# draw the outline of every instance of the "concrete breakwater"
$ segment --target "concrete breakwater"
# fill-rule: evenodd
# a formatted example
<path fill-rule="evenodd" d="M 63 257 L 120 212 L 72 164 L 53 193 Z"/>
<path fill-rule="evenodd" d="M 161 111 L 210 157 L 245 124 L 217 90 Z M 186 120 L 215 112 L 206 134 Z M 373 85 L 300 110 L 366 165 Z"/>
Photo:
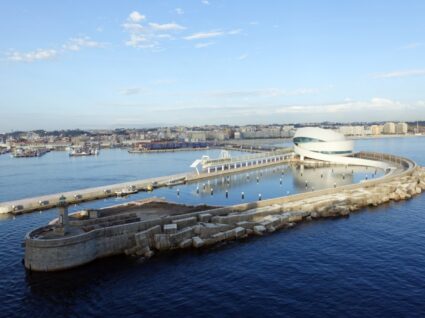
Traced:
<path fill-rule="evenodd" d="M 375 206 L 392 201 L 407 200 L 425 190 L 425 169 L 418 167 L 410 160 L 401 158 L 403 169 L 382 178 L 345 186 L 272 199 L 218 208 L 207 207 L 187 209 L 174 207 L 158 213 L 147 206 L 143 207 L 146 203 L 141 203 L 130 211 L 87 211 L 70 221 L 70 232 L 63 236 L 51 235 L 61 225 L 57 222 L 28 233 L 25 239 L 25 267 L 37 271 L 51 271 L 62 270 L 78 266 L 102 257 L 120 254 L 124 254 L 148 258 L 158 252 L 175 249 L 199 248 L 231 240 L 245 238 L 251 235 L 261 235 L 281 229 L 293 227 L 300 222 L 332 217 L 344 217 L 367 206 Z"/>
<path fill-rule="evenodd" d="M 232 158 L 238 162 L 231 165 L 220 164 L 220 168 L 206 172 L 202 171 L 198 173 L 194 171 L 189 171 L 185 173 L 133 181 L 115 184 L 92 188 L 82 189 L 48 195 L 5 202 L 0 202 L 0 214 L 10 213 L 17 215 L 30 212 L 50 209 L 56 207 L 60 204 L 60 199 L 63 195 L 67 205 L 96 200 L 116 196 L 116 193 L 129 188 L 135 192 L 144 191 L 149 191 L 156 188 L 171 186 L 222 176 L 230 175 L 268 167 L 290 163 L 292 160 L 292 153 L 290 149 L 286 149 L 284 155 L 280 153 L 283 151 L 278 149 L 278 153 L 273 152 L 265 153 L 265 159 L 254 164 L 245 156 Z"/>

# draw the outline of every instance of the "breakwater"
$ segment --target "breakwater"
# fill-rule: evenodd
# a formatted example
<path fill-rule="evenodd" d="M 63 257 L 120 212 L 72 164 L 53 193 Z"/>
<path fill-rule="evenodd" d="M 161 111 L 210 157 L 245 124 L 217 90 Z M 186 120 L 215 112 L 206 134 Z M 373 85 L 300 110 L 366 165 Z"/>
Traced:
<path fill-rule="evenodd" d="M 45 233 L 54 233 L 55 229 L 60 226 L 57 222 L 28 233 L 25 240 L 25 266 L 29 269 L 37 271 L 51 271 L 67 269 L 87 263 L 97 258 L 120 254 L 127 254 L 150 258 L 154 253 L 172 249 L 199 248 L 230 240 L 245 238 L 251 235 L 260 235 L 280 229 L 293 227 L 299 222 L 331 217 L 344 217 L 367 206 L 376 206 L 389 202 L 409 199 L 425 190 L 425 170 L 408 159 L 398 157 L 393 159 L 400 163 L 396 172 L 378 179 L 334 188 L 220 208 L 208 208 L 186 213 L 169 213 L 162 215 L 151 214 L 149 218 L 137 209 L 130 212 L 111 213 L 106 215 L 97 211 L 87 211 L 83 218 L 72 220 L 70 233 L 62 237 L 50 236 Z"/>
<path fill-rule="evenodd" d="M 19 214 L 50 209 L 58 206 L 61 197 L 65 196 L 64 204 L 69 205 L 111 197 L 116 196 L 116 192 L 122 192 L 123 190 L 132 189 L 132 192 L 147 191 L 162 187 L 171 186 L 213 178 L 219 176 L 225 176 L 273 166 L 292 162 L 292 153 L 287 149 L 284 156 L 279 149 L 278 155 L 273 152 L 265 153 L 264 160 L 253 162 L 251 156 L 245 156 L 232 158 L 236 162 L 232 164 L 219 162 L 215 168 L 204 172 L 199 172 L 191 171 L 184 173 L 154 178 L 145 179 L 122 183 L 97 187 L 64 192 L 30 198 L 4 202 L 0 203 L 0 214 L 6 213 Z M 210 160 L 215 164 L 219 160 Z"/>

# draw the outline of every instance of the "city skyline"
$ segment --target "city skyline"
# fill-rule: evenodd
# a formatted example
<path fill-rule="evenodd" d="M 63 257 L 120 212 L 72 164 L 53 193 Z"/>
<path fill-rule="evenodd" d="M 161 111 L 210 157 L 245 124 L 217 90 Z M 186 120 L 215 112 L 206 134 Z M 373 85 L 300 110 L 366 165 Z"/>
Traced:
<path fill-rule="evenodd" d="M 274 1 L 267 6 L 252 2 L 203 1 L 188 2 L 170 1 L 145 3 L 134 1 L 77 3 L 72 1 L 35 3 L 28 1 L 0 3 L 0 84 L 2 88 L 2 106 L 0 110 L 0 131 L 43 129 L 100 128 L 219 124 L 251 124 L 335 121 L 343 122 L 364 121 L 412 121 L 425 119 L 425 97 L 419 88 L 425 85 L 424 44 L 424 23 L 421 14 L 425 8 L 425 4 L 419 1 L 399 3 L 386 1 L 343 3 L 297 1 L 292 3 Z"/>

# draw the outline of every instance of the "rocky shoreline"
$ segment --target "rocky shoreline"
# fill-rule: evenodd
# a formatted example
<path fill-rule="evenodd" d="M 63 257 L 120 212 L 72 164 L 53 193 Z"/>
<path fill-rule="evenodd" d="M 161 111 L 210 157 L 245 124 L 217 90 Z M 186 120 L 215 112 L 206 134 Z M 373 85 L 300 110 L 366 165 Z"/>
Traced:
<path fill-rule="evenodd" d="M 139 257 L 150 258 L 157 252 L 174 249 L 199 248 L 213 245 L 225 241 L 241 239 L 253 235 L 261 235 L 283 229 L 292 227 L 301 222 L 324 218 L 347 217 L 353 212 L 372 206 L 376 206 L 393 201 L 407 200 L 425 191 L 425 168 L 416 167 L 411 175 L 402 176 L 387 182 L 346 190 L 331 194 L 315 196 L 302 200 L 249 209 L 241 212 L 233 211 L 226 213 L 216 213 L 212 210 L 192 216 L 176 219 L 169 223 L 155 226 L 134 235 L 134 245 L 125 250 L 125 254 Z"/>

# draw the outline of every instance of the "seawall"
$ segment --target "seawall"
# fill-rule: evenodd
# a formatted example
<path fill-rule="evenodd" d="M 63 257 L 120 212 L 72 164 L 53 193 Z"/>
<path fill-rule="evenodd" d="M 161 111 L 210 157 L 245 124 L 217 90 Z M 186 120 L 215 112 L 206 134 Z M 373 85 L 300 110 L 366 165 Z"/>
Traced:
<path fill-rule="evenodd" d="M 123 253 L 149 258 L 156 252 L 172 249 L 198 248 L 229 240 L 242 238 L 252 235 L 261 235 L 278 229 L 292 227 L 299 222 L 313 220 L 319 218 L 347 216 L 351 213 L 367 206 L 376 206 L 387 202 L 409 199 L 425 190 L 425 170 L 407 158 L 393 157 L 404 167 L 393 174 L 360 183 L 266 200 L 195 212 L 169 216 L 148 220 L 94 229 L 80 234 L 51 239 L 40 238 L 39 233 L 43 228 L 27 233 L 25 240 L 25 267 L 37 271 L 54 271 L 67 269 L 82 265 L 99 258 Z M 82 228 L 103 221 L 94 219 L 75 221 L 73 225 L 78 225 Z"/>

